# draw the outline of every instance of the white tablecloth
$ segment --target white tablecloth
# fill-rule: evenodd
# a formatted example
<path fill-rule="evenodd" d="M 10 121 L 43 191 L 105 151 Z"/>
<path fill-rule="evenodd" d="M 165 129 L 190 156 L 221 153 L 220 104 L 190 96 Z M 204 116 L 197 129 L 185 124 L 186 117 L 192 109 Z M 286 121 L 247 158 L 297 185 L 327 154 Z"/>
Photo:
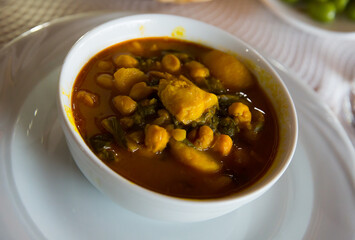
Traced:
<path fill-rule="evenodd" d="M 305 32 L 287 24 L 277 17 L 258 0 L 214 0 L 206 3 L 176 4 L 160 3 L 153 0 L 48 0 L 0 0 L 0 47 L 4 45 L 23 32 L 41 23 L 60 17 L 79 13 L 95 11 L 121 11 L 144 12 L 159 12 L 180 15 L 197 19 L 219 27 L 229 32 L 245 41 L 265 55 L 275 59 L 289 69 L 291 74 L 317 92 L 320 100 L 325 102 L 339 118 L 352 141 L 355 146 L 355 129 L 348 124 L 343 112 L 346 107 L 350 83 L 355 80 L 355 39 L 342 39 L 330 37 L 321 37 Z"/>

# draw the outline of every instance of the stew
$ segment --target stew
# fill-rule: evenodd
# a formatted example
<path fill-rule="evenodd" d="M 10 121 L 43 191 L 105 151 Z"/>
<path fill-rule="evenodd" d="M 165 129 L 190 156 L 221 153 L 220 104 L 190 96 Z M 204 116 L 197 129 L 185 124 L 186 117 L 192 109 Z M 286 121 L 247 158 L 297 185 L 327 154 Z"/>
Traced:
<path fill-rule="evenodd" d="M 266 171 L 273 161 L 278 145 L 278 128 L 276 115 L 269 100 L 248 68 L 234 56 L 199 44 L 165 37 L 136 39 L 117 44 L 102 51 L 93 57 L 82 69 L 74 83 L 72 105 L 76 125 L 85 142 L 102 161 L 117 173 L 131 181 L 146 188 L 163 194 L 185 198 L 201 199 L 222 197 L 243 190 L 259 179 Z"/>

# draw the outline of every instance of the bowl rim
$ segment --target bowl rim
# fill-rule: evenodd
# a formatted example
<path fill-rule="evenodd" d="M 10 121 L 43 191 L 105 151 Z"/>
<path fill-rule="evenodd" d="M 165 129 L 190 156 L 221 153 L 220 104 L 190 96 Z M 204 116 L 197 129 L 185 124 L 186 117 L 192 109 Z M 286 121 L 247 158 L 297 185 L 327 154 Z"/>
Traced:
<path fill-rule="evenodd" d="M 266 58 L 251 46 L 239 38 L 225 31 L 210 24 L 190 18 L 168 14 L 151 13 L 149 14 L 136 14 L 129 16 L 122 17 L 108 21 L 93 28 L 80 37 L 72 47 L 65 58 L 60 74 L 58 85 L 57 105 L 59 105 L 59 110 L 62 121 L 62 127 L 66 128 L 69 135 L 80 147 L 80 151 L 84 153 L 87 158 L 99 168 L 107 173 L 117 181 L 121 182 L 134 191 L 146 195 L 150 195 L 151 198 L 183 204 L 193 204 L 223 205 L 227 203 L 232 203 L 248 199 L 258 195 L 271 187 L 281 176 L 290 164 L 296 148 L 298 136 L 298 125 L 296 109 L 293 102 L 292 97 L 282 79 Z M 216 198 L 199 199 L 178 197 L 164 194 L 148 189 L 134 182 L 129 180 L 113 170 L 95 155 L 85 142 L 81 135 L 73 129 L 73 125 L 68 118 L 62 99 L 63 95 L 61 89 L 61 84 L 63 81 L 63 73 L 68 67 L 71 59 L 77 49 L 84 43 L 86 39 L 92 37 L 100 31 L 117 24 L 127 23 L 131 21 L 142 20 L 160 19 L 158 18 L 173 18 L 177 21 L 182 20 L 207 27 L 217 34 L 222 34 L 231 39 L 237 44 L 242 46 L 250 51 L 260 59 L 266 66 L 268 71 L 276 81 L 281 88 L 287 98 L 290 111 L 289 115 L 294 126 L 291 136 L 290 140 L 292 144 L 284 161 L 281 162 L 276 173 L 272 175 L 271 179 L 265 182 L 256 188 L 247 188 L 239 192 L 225 196 Z M 72 97 L 71 92 L 69 100 L 71 104 Z M 76 78 L 80 71 L 75 73 Z M 130 38 L 131 39 L 137 39 L 140 37 Z M 164 37 L 158 35 L 155 37 Z M 98 50 L 101 51 L 107 47 Z"/>

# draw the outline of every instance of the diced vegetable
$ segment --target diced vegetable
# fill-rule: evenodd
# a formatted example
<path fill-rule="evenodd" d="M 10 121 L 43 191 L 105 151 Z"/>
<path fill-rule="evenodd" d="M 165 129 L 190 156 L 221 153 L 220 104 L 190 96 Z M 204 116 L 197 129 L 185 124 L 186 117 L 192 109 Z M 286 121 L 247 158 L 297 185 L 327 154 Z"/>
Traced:
<path fill-rule="evenodd" d="M 191 82 L 180 78 L 178 79 L 170 80 L 166 80 L 162 79 L 159 84 L 159 89 L 158 94 L 163 104 L 166 108 L 176 119 L 184 124 L 188 124 L 193 121 L 201 117 L 203 113 L 214 106 L 218 105 L 218 100 L 216 95 L 207 92 L 199 88 Z"/>
<path fill-rule="evenodd" d="M 169 143 L 170 148 L 173 155 L 178 160 L 185 165 L 190 167 L 200 172 L 208 174 L 213 173 L 220 171 L 222 166 L 220 162 L 216 161 L 212 156 L 205 152 L 197 150 L 192 147 L 187 146 L 187 145 L 182 142 L 174 141 L 176 140 L 171 140 Z"/>
<path fill-rule="evenodd" d="M 210 70 L 211 74 L 218 78 L 224 86 L 232 91 L 239 91 L 249 87 L 254 84 L 254 81 L 251 74 L 247 68 L 235 57 L 231 55 L 217 50 L 213 50 L 206 54 L 203 58 L 203 62 Z"/>

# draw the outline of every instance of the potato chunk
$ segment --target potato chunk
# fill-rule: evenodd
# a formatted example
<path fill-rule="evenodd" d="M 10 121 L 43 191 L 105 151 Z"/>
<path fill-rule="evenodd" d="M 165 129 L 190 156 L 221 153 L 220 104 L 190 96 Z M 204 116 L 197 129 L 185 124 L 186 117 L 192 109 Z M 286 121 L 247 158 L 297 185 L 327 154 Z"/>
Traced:
<path fill-rule="evenodd" d="M 174 157 L 183 164 L 188 166 L 194 169 L 204 173 L 215 173 L 219 171 L 222 167 L 222 165 L 206 152 L 200 151 L 188 146 L 184 143 L 173 140 L 172 139 L 169 143 L 170 149 Z"/>
<path fill-rule="evenodd" d="M 254 81 L 251 74 L 244 64 L 231 55 L 217 50 L 214 50 L 207 53 L 203 58 L 203 62 L 210 70 L 211 74 L 218 78 L 224 86 L 232 91 L 239 91 L 246 88 L 250 87 Z"/>
<path fill-rule="evenodd" d="M 213 107 L 218 105 L 218 100 L 216 95 L 207 92 L 201 89 L 188 80 L 180 78 L 179 79 L 175 79 L 169 80 L 161 79 L 159 85 L 158 94 L 163 104 L 168 111 L 179 121 L 185 124 L 188 124 L 193 121 L 201 117 L 204 112 Z"/>
<path fill-rule="evenodd" d="M 114 85 L 119 92 L 119 93 L 123 94 L 128 95 L 133 85 L 139 82 L 147 81 L 146 80 L 147 78 L 145 74 L 140 70 L 136 68 L 121 68 L 115 72 L 114 75 Z"/>
<path fill-rule="evenodd" d="M 168 132 L 163 128 L 157 125 L 150 125 L 146 127 L 145 132 L 145 144 L 148 149 L 149 150 L 155 153 L 160 152 L 165 149 L 170 137 Z"/>

